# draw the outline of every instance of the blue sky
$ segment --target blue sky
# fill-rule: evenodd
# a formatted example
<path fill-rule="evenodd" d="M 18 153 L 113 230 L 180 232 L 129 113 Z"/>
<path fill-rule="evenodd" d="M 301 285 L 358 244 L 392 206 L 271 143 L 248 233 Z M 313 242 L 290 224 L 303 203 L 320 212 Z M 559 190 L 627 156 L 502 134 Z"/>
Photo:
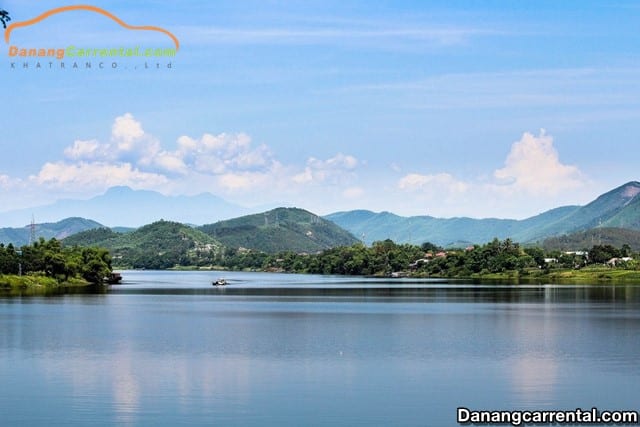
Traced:
<path fill-rule="evenodd" d="M 211 193 L 246 206 L 296 205 L 321 214 L 358 208 L 416 215 L 524 218 L 560 205 L 586 203 L 604 191 L 638 178 L 640 115 L 640 6 L 636 2 L 542 1 L 298 1 L 177 1 L 93 2 L 131 24 L 160 26 L 177 35 L 182 46 L 167 70 L 165 58 L 158 59 L 162 69 L 141 69 L 144 60 L 119 58 L 117 69 L 93 69 L 61 70 L 56 59 L 52 69 L 34 69 L 36 58 L 9 58 L 8 47 L 171 47 L 171 39 L 160 33 L 127 31 L 99 14 L 77 11 L 53 16 L 36 25 L 13 30 L 0 64 L 4 98 L 0 106 L 3 126 L 0 165 L 0 211 L 49 203 L 60 198 L 90 198 L 117 184 L 169 194 Z M 0 1 L 15 22 L 26 20 L 66 3 L 45 0 L 36 2 Z"/>

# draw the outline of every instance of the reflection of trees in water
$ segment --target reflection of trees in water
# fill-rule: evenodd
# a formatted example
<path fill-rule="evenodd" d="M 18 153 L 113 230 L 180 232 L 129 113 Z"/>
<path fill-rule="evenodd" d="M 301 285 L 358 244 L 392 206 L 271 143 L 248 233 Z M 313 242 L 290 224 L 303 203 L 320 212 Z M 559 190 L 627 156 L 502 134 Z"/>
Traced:
<path fill-rule="evenodd" d="M 464 288 L 458 295 L 459 299 L 480 302 L 514 303 L 519 302 L 581 302 L 640 301 L 640 287 L 632 284 L 578 285 L 569 284 L 532 286 L 522 282 L 518 285 L 512 285 L 508 283 L 495 285 L 495 281 L 477 281 L 477 287 Z M 449 300 L 454 294 L 448 293 Z"/>

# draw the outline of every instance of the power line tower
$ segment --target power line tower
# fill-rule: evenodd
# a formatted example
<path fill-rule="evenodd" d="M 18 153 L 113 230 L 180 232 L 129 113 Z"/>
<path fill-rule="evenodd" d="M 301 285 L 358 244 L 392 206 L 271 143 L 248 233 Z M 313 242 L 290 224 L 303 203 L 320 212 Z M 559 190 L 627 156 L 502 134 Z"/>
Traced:
<path fill-rule="evenodd" d="M 32 245 L 36 240 L 36 228 L 34 216 L 32 213 L 32 217 L 30 225 L 30 230 L 29 245 Z"/>

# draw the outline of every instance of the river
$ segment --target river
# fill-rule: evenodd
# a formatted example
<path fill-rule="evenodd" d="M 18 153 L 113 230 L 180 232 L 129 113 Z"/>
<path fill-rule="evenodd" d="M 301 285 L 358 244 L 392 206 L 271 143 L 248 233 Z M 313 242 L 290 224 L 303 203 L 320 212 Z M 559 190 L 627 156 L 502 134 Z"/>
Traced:
<path fill-rule="evenodd" d="M 640 410 L 640 286 L 620 285 L 475 285 L 463 281 L 389 280 L 327 276 L 249 273 L 125 271 L 123 284 L 92 293 L 39 297 L 0 297 L 0 414 L 2 425 L 54 426 L 120 425 L 323 426 L 456 426 L 456 408 L 527 410 L 565 409 Z M 210 283 L 223 274 L 229 285 L 215 288 Z"/>

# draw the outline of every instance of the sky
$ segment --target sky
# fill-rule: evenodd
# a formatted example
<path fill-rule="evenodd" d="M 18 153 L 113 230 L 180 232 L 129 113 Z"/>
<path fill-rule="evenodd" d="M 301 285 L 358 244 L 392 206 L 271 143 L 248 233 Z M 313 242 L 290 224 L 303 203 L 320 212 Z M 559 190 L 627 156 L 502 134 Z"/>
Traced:
<path fill-rule="evenodd" d="M 172 38 L 158 31 L 129 31 L 101 14 L 77 10 L 52 15 L 36 24 L 13 29 L 0 59 L 2 86 L 0 150 L 0 212 L 41 205 L 61 199 L 87 199 L 121 185 L 173 195 L 191 195 L 208 192 L 246 207 L 298 206 L 320 214 L 359 209 L 414 215 L 525 218 L 558 206 L 588 203 L 600 194 L 639 177 L 637 165 L 640 152 L 640 4 L 633 1 L 188 1 L 93 1 L 128 24 L 158 26 L 174 34 L 181 44 L 174 58 L 43 58 L 10 56 L 10 48 L 173 48 Z M 28 20 L 67 3 L 45 0 L 34 2 L 0 0 L 14 23 Z"/>

